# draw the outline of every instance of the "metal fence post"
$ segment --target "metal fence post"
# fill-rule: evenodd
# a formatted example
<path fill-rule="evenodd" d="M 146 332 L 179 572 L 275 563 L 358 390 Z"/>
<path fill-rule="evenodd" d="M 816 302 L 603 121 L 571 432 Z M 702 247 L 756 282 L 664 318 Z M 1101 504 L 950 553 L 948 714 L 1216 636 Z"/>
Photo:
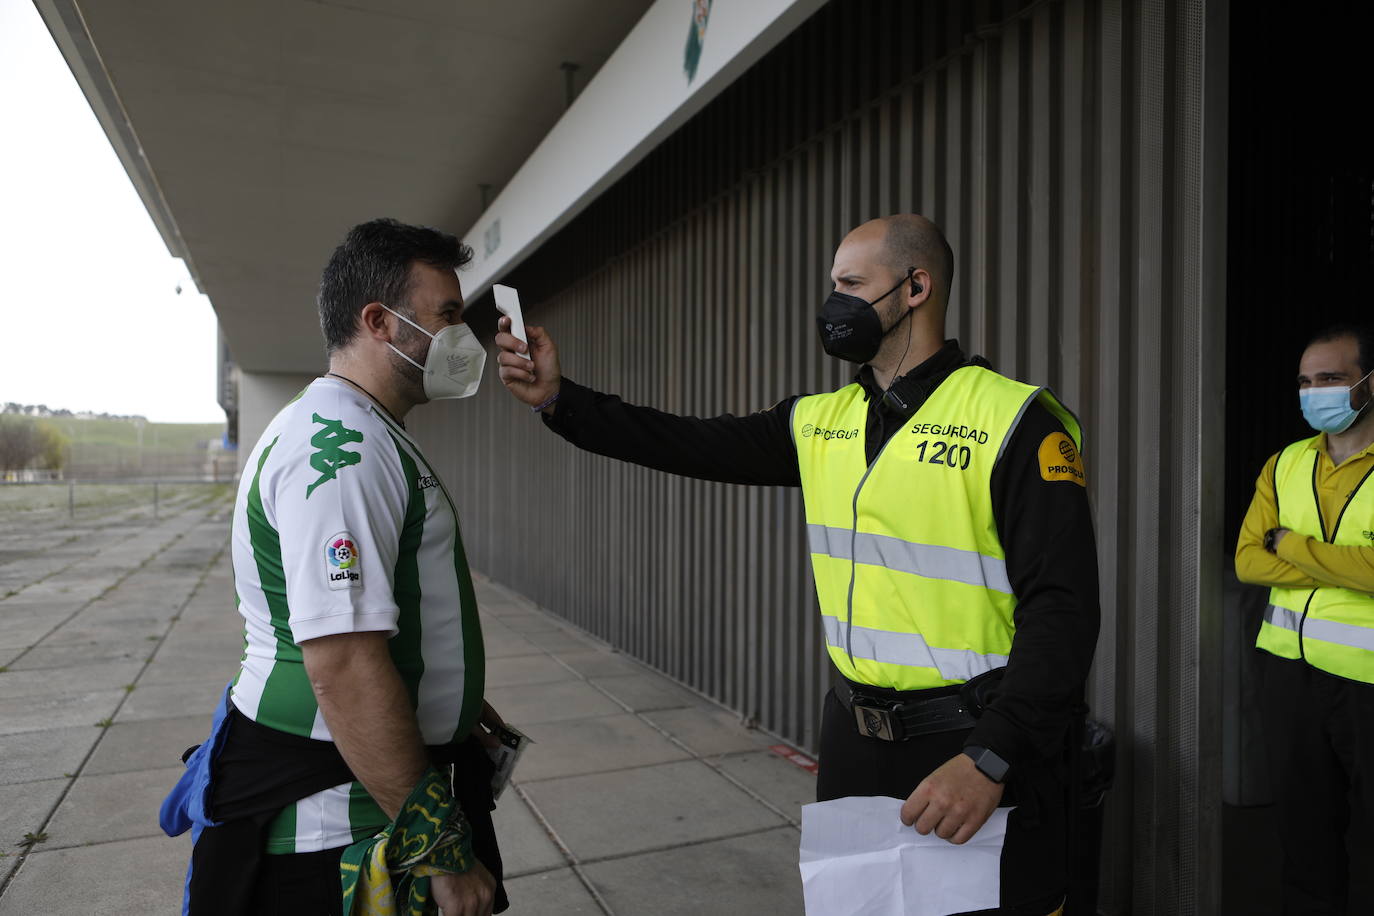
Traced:
<path fill-rule="evenodd" d="M 159 494 L 158 483 L 154 482 L 153 488 L 154 508 L 154 517 L 156 520 L 159 516 Z"/>
<path fill-rule="evenodd" d="M 69 518 L 74 519 L 74 481 L 69 481 Z"/>

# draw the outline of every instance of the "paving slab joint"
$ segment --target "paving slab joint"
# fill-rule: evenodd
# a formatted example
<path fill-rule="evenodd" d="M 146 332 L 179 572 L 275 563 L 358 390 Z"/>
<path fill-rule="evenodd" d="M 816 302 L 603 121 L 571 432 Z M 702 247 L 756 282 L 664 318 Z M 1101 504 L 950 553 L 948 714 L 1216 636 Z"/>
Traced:
<path fill-rule="evenodd" d="M 788 824 L 800 829 L 800 818 L 790 814 L 767 799 L 715 762 L 716 757 L 730 755 L 714 755 L 708 758 L 702 755 L 641 713 L 633 713 L 642 721 L 657 731 L 671 743 L 686 751 L 694 758 L 707 766 L 759 804 L 785 820 Z M 764 731 L 772 737 L 778 737 Z"/>
<path fill-rule="evenodd" d="M 579 862 L 580 865 L 591 865 L 668 852 L 744 838 L 786 829 L 788 825 L 772 824 L 717 836 L 677 841 L 660 846 L 647 847 L 626 852 L 588 858 Z"/>
<path fill-rule="evenodd" d="M 113 723 L 139 681 L 156 657 L 157 653 L 180 618 L 181 613 L 199 592 L 209 575 L 229 546 L 227 534 L 220 549 L 208 560 L 194 586 L 178 608 L 150 654 L 145 659 L 138 673 L 122 694 L 114 710 L 108 718 L 96 723 L 100 728 L 100 734 L 70 776 L 67 783 L 33 835 L 43 835 L 46 839 L 46 831 L 57 811 L 68 796 L 75 784 L 109 732 L 109 725 Z M 0 899 L 2 899 L 35 846 L 31 845 L 24 848 L 18 855 L 18 859 L 0 886 Z M 184 533 L 177 535 L 152 554 L 141 564 L 104 591 L 102 595 L 112 589 L 182 537 Z M 74 618 L 74 614 L 66 620 Z"/>
<path fill-rule="evenodd" d="M 557 832 L 532 799 L 519 784 L 512 783 L 510 787 L 522 799 L 564 857 L 571 869 L 599 907 L 606 916 L 614 916 L 614 912 L 584 870 L 581 863 Z"/>
<path fill-rule="evenodd" d="M 549 655 L 570 671 L 573 675 L 601 693 L 624 710 L 652 728 L 674 745 L 684 751 L 693 759 L 700 761 L 755 801 L 781 818 L 793 827 L 800 829 L 800 818 L 783 810 L 714 762 L 713 758 L 702 755 L 634 708 L 561 659 L 555 651 L 549 651 Z M 738 715 L 737 711 L 725 706 L 715 699 L 626 653 L 620 654 L 642 668 L 647 674 L 666 680 L 697 697 L 732 715 Z M 491 583 L 512 594 L 536 611 L 552 618 L 558 622 L 614 649 L 580 627 L 563 619 L 499 583 Z M 752 724 L 747 727 L 801 753 L 806 752 L 780 736 Z"/>
<path fill-rule="evenodd" d="M 20 660 L 31 650 L 40 645 L 43 641 L 69 623 L 99 600 L 116 589 L 132 576 L 144 568 L 160 555 L 184 537 L 187 531 L 183 530 L 178 532 L 140 562 L 137 566 L 130 568 L 96 595 L 80 606 L 17 656 L 10 660 L 7 664 L 12 665 Z M 85 560 L 79 557 L 71 563 L 51 572 L 18 590 L 5 595 L 0 601 L 21 594 L 26 590 L 51 578 Z M 185 512 L 167 521 L 169 527 L 171 522 L 181 519 Z"/>

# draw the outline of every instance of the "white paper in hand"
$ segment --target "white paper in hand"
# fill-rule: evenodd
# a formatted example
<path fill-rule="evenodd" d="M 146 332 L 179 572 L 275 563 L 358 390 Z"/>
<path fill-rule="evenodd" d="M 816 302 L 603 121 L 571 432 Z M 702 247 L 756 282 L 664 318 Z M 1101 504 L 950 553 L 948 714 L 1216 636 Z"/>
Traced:
<path fill-rule="evenodd" d="M 510 318 L 512 335 L 528 345 L 528 341 L 517 289 L 495 283 L 493 290 L 495 305 L 500 313 Z M 529 359 L 528 354 L 517 354 Z"/>
<path fill-rule="evenodd" d="M 902 800 L 885 797 L 851 797 L 803 806 L 800 862 L 807 916 L 938 916 L 998 907 L 1000 898 L 1000 860 L 1010 808 L 999 808 L 967 844 L 956 846 L 934 835 L 922 836 L 899 821 Z"/>

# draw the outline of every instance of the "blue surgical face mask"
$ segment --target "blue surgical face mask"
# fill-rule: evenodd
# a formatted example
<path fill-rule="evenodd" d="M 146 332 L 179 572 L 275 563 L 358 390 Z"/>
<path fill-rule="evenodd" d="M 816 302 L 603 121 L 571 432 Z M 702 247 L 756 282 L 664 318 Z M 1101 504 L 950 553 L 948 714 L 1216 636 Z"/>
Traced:
<path fill-rule="evenodd" d="M 1304 418 L 1315 431 L 1338 434 L 1350 428 L 1370 402 L 1369 398 L 1360 409 L 1350 407 L 1352 391 L 1370 377 L 1368 372 L 1355 386 L 1310 387 L 1299 392 L 1300 404 Z"/>

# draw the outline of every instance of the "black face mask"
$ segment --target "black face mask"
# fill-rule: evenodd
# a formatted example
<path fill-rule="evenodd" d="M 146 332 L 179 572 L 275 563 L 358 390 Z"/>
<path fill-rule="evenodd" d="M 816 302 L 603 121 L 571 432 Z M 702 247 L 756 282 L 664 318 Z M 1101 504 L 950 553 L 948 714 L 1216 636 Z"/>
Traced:
<path fill-rule="evenodd" d="M 884 337 L 914 311 L 908 308 L 902 319 L 885 331 L 875 306 L 907 282 L 905 277 L 893 287 L 870 302 L 859 297 L 834 291 L 827 297 L 816 319 L 823 349 L 829 355 L 855 363 L 867 363 L 877 355 Z"/>

